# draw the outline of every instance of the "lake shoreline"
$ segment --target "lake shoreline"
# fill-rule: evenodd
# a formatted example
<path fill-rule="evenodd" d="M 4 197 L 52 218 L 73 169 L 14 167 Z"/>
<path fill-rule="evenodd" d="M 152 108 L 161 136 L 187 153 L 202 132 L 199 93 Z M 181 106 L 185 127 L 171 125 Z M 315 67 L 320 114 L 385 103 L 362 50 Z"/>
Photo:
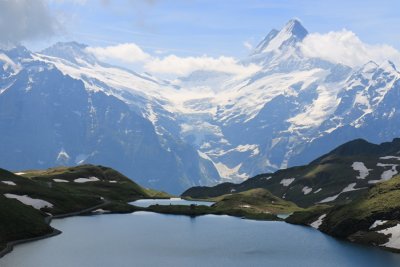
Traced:
<path fill-rule="evenodd" d="M 2 250 L 0 252 L 0 259 L 9 253 L 13 251 L 14 247 L 21 244 L 32 242 L 56 236 L 62 233 L 63 232 L 59 230 L 52 227 L 52 232 L 50 233 L 38 236 L 37 237 L 27 238 L 11 241 L 6 243 L 6 247 Z M 49 216 L 44 218 L 44 222 L 50 226 L 51 223 L 53 219 L 59 219 L 76 216 L 82 215 L 97 209 L 105 206 L 111 203 L 110 201 L 104 199 L 103 203 L 93 206 L 83 210 L 64 214 L 56 215 L 51 215 Z"/>
<path fill-rule="evenodd" d="M 104 202 L 86 209 L 80 211 L 45 217 L 44 219 L 46 224 L 50 225 L 53 219 L 59 219 L 83 215 L 86 216 L 113 214 L 122 214 L 133 213 L 139 211 L 150 212 L 158 214 L 171 215 L 178 215 L 192 217 L 196 217 L 208 215 L 225 215 L 243 219 L 261 221 L 279 221 L 294 225 L 301 225 L 309 227 L 311 225 L 292 223 L 273 214 L 255 214 L 239 212 L 237 210 L 221 211 L 217 211 L 210 207 L 201 205 L 160 205 L 156 204 L 145 207 L 136 206 L 131 203 L 124 204 L 131 207 L 126 209 L 107 210 L 106 212 L 93 213 L 93 211 L 113 203 L 105 199 Z M 0 259 L 14 250 L 12 249 L 17 245 L 36 241 L 56 236 L 63 232 L 52 227 L 53 231 L 47 234 L 35 237 L 11 241 L 7 243 L 5 248 L 0 251 Z M 367 247 L 373 247 L 397 254 L 399 254 L 400 250 L 390 248 L 381 246 L 374 246 L 370 244 L 364 244 L 346 239 L 333 236 L 316 229 L 325 235 L 333 237 L 343 241 Z M 206 202 L 204 199 L 198 202 Z M 151 199 L 158 200 L 154 198 L 148 198 Z"/>
<path fill-rule="evenodd" d="M 95 267 L 100 266 L 132 266 L 132 262 L 136 266 L 229 266 L 256 266 L 260 264 L 267 266 L 332 267 L 338 266 L 362 266 L 369 267 L 380 266 L 397 267 L 400 260 L 400 255 L 389 253 L 372 247 L 362 246 L 327 236 L 312 228 L 293 225 L 287 223 L 245 220 L 231 216 L 220 216 L 210 215 L 193 218 L 186 216 L 173 216 L 143 211 L 130 214 L 114 214 L 114 216 L 79 216 L 53 221 L 51 226 L 61 230 L 63 234 L 50 239 L 20 246 L 0 261 L 3 267 L 27 266 L 38 266 L 49 267 L 54 266 L 54 261 L 59 261 L 60 267 L 77 266 Z M 322 257 L 309 257 L 316 254 Z"/>
<path fill-rule="evenodd" d="M 227 213 L 221 212 L 212 212 L 210 209 L 204 210 L 202 205 L 189 206 L 181 205 L 154 205 L 147 207 L 142 207 L 127 203 L 123 206 L 127 209 L 115 209 L 107 212 L 95 213 L 90 213 L 98 209 L 114 203 L 105 199 L 103 203 L 79 211 L 56 215 L 52 215 L 44 218 L 45 223 L 49 225 L 53 219 L 59 219 L 83 215 L 87 216 L 113 214 L 120 214 L 133 213 L 137 211 L 153 212 L 154 213 L 186 216 L 193 217 L 208 215 L 226 215 L 244 219 L 268 221 L 284 221 L 274 216 L 269 216 L 272 214 L 266 214 L 266 216 L 257 217 L 251 216 L 248 214 L 244 214 L 232 212 Z M 11 253 L 16 245 L 32 242 L 56 236 L 63 232 L 52 227 L 52 232 L 42 235 L 36 237 L 19 239 L 20 240 L 14 240 L 6 243 L 6 247 L 0 251 L 0 259 L 9 253 Z M 140 199 L 141 200 L 164 200 L 168 198 L 150 198 Z M 206 202 L 208 201 L 202 200 L 200 202 Z M 126 208 L 128 205 L 131 208 Z M 171 200 L 175 198 L 169 198 Z M 184 200 L 186 199 L 178 198 Z"/>

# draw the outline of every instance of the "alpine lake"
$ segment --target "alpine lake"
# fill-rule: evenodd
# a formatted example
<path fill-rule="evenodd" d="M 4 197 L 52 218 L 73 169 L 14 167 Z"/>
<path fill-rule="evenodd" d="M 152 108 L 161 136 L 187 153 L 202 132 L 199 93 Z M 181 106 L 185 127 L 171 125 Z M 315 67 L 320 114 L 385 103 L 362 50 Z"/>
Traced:
<path fill-rule="evenodd" d="M 357 245 L 330 237 L 310 227 L 293 225 L 282 222 L 256 221 L 227 216 L 208 215 L 196 217 L 173 215 L 166 215 L 142 211 L 129 214 L 117 214 L 73 217 L 53 220 L 51 224 L 54 228 L 61 230 L 62 235 L 16 246 L 13 252 L 0 259 L 0 267 L 30 267 L 34 266 L 47 267 L 111 267 L 154 266 L 282 266 L 310 267 L 383 266 L 388 267 L 400 266 L 400 255 L 375 248 Z M 184 204 L 211 205 L 211 202 L 199 202 L 174 199 L 170 200 L 140 200 L 131 204 L 144 207 L 155 204 L 164 205 Z"/>

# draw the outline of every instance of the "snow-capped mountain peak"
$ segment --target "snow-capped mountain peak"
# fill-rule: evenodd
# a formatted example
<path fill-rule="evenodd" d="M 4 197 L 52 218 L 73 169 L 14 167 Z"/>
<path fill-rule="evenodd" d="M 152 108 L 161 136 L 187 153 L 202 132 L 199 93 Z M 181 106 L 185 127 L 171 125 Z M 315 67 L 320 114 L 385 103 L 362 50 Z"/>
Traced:
<path fill-rule="evenodd" d="M 281 32 L 285 32 L 290 34 L 296 37 L 301 40 L 308 34 L 308 32 L 303 26 L 300 21 L 296 19 L 291 19 L 293 20 L 288 21 L 285 25 L 281 31 Z"/>
<path fill-rule="evenodd" d="M 21 45 L 16 46 L 4 48 L 0 48 L 0 53 L 4 53 L 6 55 L 11 59 L 16 62 L 22 59 L 26 59 L 31 58 L 31 52 Z"/>
<path fill-rule="evenodd" d="M 364 73 L 372 73 L 380 66 L 377 63 L 371 60 L 371 61 L 368 62 L 361 67 L 359 72 Z"/>
<path fill-rule="evenodd" d="M 260 43 L 255 49 L 252 54 L 253 55 L 264 53 L 273 52 L 285 49 L 285 48 L 290 47 L 302 40 L 307 36 L 308 32 L 297 19 L 293 19 L 288 21 L 284 27 L 279 31 L 273 29 Z"/>
<path fill-rule="evenodd" d="M 274 29 L 272 29 L 268 34 L 257 46 L 251 54 L 253 55 L 261 53 L 267 48 L 270 41 L 276 37 L 279 32 L 278 30 Z"/>
<path fill-rule="evenodd" d="M 5 78 L 16 74 L 21 70 L 20 61 L 22 59 L 26 60 L 31 58 L 31 52 L 27 50 L 24 46 L 20 46 L 8 47 L 0 47 L 0 78 Z M 1 88 L 0 91 L 2 91 Z"/>
<path fill-rule="evenodd" d="M 48 48 L 47 48 L 40 52 L 41 54 L 53 57 L 61 58 L 73 63 L 78 64 L 80 59 L 81 60 L 85 61 L 93 65 L 97 61 L 96 57 L 92 54 L 86 51 L 87 45 L 74 42 L 57 42 L 57 43 Z"/>
<path fill-rule="evenodd" d="M 394 73 L 399 74 L 399 72 L 395 65 L 392 61 L 388 60 L 384 61 L 379 67 L 384 71 L 389 73 L 393 73 L 394 71 Z"/>
<path fill-rule="evenodd" d="M 8 130 L 8 135 L 0 133 L 0 149 L 9 152 L 0 161 L 6 167 L 16 169 L 31 168 L 43 164 L 52 165 L 62 149 L 71 157 L 70 162 L 102 162 L 119 166 L 133 177 L 140 176 L 145 184 L 171 188 L 178 185 L 182 187 L 209 184 L 218 180 L 241 181 L 256 174 L 302 164 L 317 157 L 343 142 L 362 137 L 371 141 L 380 142 L 399 136 L 400 109 L 398 99 L 400 92 L 400 74 L 392 62 L 369 62 L 360 68 L 346 66 L 315 57 L 304 55 L 299 45 L 308 33 L 298 20 L 290 20 L 280 31 L 272 30 L 248 57 L 240 62 L 259 64 L 259 71 L 245 77 L 214 71 L 197 71 L 173 81 L 163 81 L 147 74 L 139 74 L 127 69 L 103 63 L 89 52 L 86 45 L 73 42 L 56 44 L 40 53 L 31 53 L 22 47 L 12 50 L 0 50 L 0 126 Z M 15 133 L 28 133 L 36 131 L 20 131 L 26 128 L 28 118 L 32 118 L 33 114 L 43 117 L 44 144 L 52 140 L 44 152 L 34 147 L 29 151 L 21 140 L 36 141 L 27 137 L 14 138 Z M 66 136 L 77 120 L 80 124 L 76 143 Z M 43 155 L 47 150 L 52 152 L 32 163 L 30 155 Z M 10 126 L 9 119 L 13 116 L 20 119 L 14 128 Z M 20 99 L 24 100 L 23 105 L 8 105 Z M 25 161 L 21 161 L 21 153 L 15 147 L 27 155 Z M 30 129 L 38 129 L 37 124 L 32 124 Z M 177 178 L 172 183 L 166 177 Z M 15 116 L 21 112 L 25 112 L 24 116 Z M 1 142 L 13 138 L 13 142 Z M 103 133 L 107 128 L 113 131 Z"/>
<path fill-rule="evenodd" d="M 374 61 L 370 61 L 364 65 L 357 71 L 355 72 L 353 76 L 361 75 L 364 79 L 373 80 L 377 81 L 382 75 L 387 75 L 393 77 L 391 78 L 399 77 L 400 75 L 395 65 L 392 61 L 387 60 L 379 64 L 375 63 Z"/>

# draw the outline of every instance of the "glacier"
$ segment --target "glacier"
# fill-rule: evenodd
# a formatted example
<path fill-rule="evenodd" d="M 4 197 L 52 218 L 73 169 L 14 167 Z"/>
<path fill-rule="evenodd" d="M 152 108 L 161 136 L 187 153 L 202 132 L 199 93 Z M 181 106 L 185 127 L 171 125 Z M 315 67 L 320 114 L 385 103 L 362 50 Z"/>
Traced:
<path fill-rule="evenodd" d="M 197 71 L 172 81 L 101 62 L 90 51 L 86 45 L 74 42 L 58 43 L 36 54 L 21 47 L 0 51 L 0 149 L 5 152 L 0 157 L 0 166 L 16 170 L 64 165 L 92 163 L 109 165 L 120 170 L 143 185 L 178 193 L 193 185 L 210 185 L 226 181 L 239 182 L 258 174 L 307 163 L 345 142 L 358 138 L 379 143 L 400 136 L 400 102 L 400 73 L 389 59 L 384 62 L 366 61 L 363 66 L 352 67 L 305 55 L 299 46 L 309 33 L 298 20 L 290 20 L 281 30 L 272 30 L 248 56 L 239 62 L 244 65 L 253 64 L 259 66 L 254 72 L 240 75 L 218 71 Z"/>

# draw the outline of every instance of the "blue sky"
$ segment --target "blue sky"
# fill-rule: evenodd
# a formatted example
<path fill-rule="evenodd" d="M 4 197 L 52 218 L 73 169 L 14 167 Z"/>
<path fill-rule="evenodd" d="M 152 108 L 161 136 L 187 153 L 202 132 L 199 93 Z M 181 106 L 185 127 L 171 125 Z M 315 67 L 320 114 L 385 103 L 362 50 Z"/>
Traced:
<path fill-rule="evenodd" d="M 298 46 L 304 56 L 323 59 L 353 67 L 359 67 L 371 60 L 381 64 L 389 60 L 400 66 L 400 17 L 398 13 L 400 6 L 400 0 L 363 1 L 335 0 L 314 1 L 310 0 L 241 0 L 56 0 L 0 0 L 0 47 L 21 44 L 34 51 L 39 51 L 58 41 L 75 41 L 88 45 L 87 51 L 102 61 L 116 65 L 120 65 L 140 72 L 144 71 L 172 77 L 186 75 L 196 70 L 212 70 L 244 75 L 257 71 L 260 66 L 244 66 L 241 60 L 274 28 L 281 29 L 289 19 L 297 18 L 311 32 Z"/>
<path fill-rule="evenodd" d="M 255 45 L 273 28 L 281 28 L 290 18 L 298 18 L 309 31 L 324 33 L 331 31 L 338 31 L 344 28 L 356 33 L 361 40 L 370 44 L 386 43 L 400 50 L 400 1 L 396 0 L 392 1 L 348 1 L 338 0 L 334 1 L 288 0 L 272 1 L 250 0 L 243 1 L 233 0 L 116 0 L 48 0 L 49 11 L 62 25 L 61 30 L 53 37 L 44 41 L 32 41 L 24 42 L 27 46 L 35 50 L 40 49 L 58 40 L 73 40 L 93 46 L 106 46 L 121 43 L 135 43 L 150 54 L 158 53 L 173 54 L 181 56 L 196 56 L 206 54 L 213 57 L 223 55 L 241 57 L 249 53 L 243 42 Z"/>

